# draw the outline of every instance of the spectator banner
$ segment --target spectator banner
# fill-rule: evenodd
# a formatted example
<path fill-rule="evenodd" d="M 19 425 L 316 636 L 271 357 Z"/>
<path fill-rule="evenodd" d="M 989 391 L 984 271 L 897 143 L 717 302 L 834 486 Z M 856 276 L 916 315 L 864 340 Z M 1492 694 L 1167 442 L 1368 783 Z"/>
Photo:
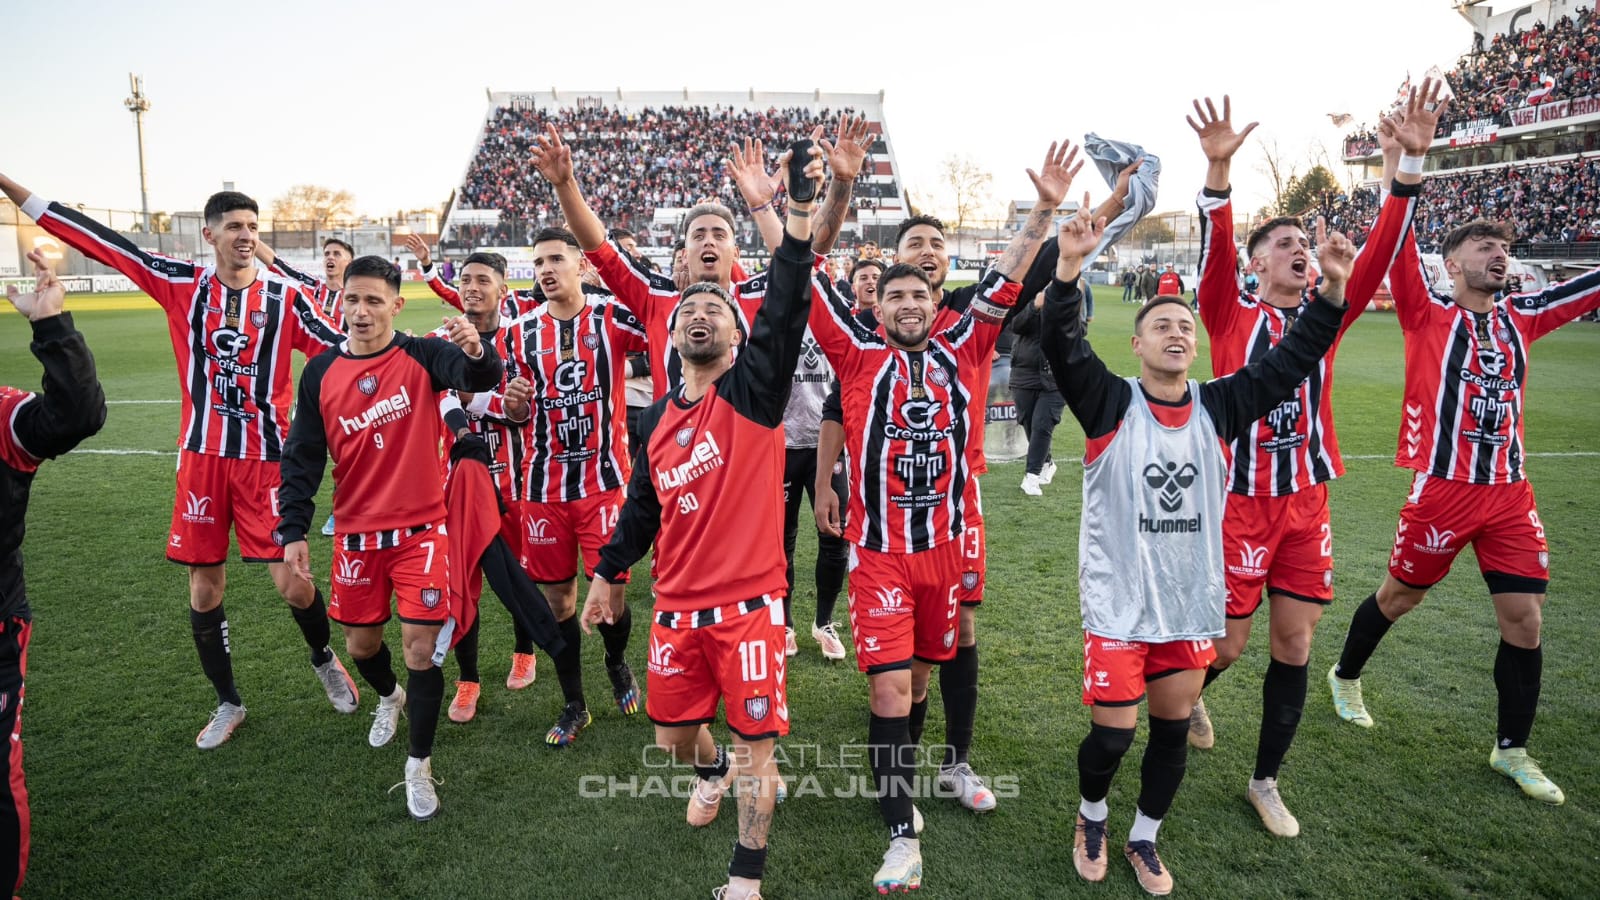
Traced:
<path fill-rule="evenodd" d="M 1527 106 L 1510 111 L 1509 115 L 1511 126 L 1523 126 L 1539 123 L 1551 123 L 1570 118 L 1600 113 L 1600 95 L 1591 95 L 1585 97 Z"/>
<path fill-rule="evenodd" d="M 1498 125 L 1494 119 L 1477 119 L 1457 123 L 1449 137 L 1449 147 L 1468 146 L 1493 142 L 1497 139 Z"/>

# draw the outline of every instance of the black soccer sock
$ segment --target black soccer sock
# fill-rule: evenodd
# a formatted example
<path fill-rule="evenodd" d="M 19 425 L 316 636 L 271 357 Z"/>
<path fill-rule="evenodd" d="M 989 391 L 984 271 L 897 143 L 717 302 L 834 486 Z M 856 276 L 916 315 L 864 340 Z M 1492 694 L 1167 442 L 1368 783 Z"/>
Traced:
<path fill-rule="evenodd" d="M 946 742 L 945 757 L 940 767 L 945 768 L 967 762 L 973 735 L 979 684 L 979 665 L 976 644 L 957 648 L 955 656 L 940 666 L 940 690 L 945 714 Z"/>
<path fill-rule="evenodd" d="M 1218 678 L 1226 670 L 1217 668 L 1213 666 L 1208 666 L 1205 673 L 1202 691 L 1210 686 L 1210 684 Z"/>
<path fill-rule="evenodd" d="M 331 635 L 323 596 L 320 589 L 315 589 L 314 599 L 310 605 L 304 609 L 290 607 L 290 611 L 306 642 L 311 651 L 311 663 L 315 666 L 321 666 L 328 662 L 333 655 L 329 646 Z"/>
<path fill-rule="evenodd" d="M 532 654 L 536 652 L 536 646 L 532 634 L 526 631 L 520 620 L 513 616 L 514 648 L 514 653 L 523 654 Z"/>
<path fill-rule="evenodd" d="M 711 765 L 697 765 L 693 767 L 698 777 L 707 781 L 717 781 L 726 776 L 730 768 L 730 761 L 725 748 L 718 746 L 716 750 L 716 757 Z"/>
<path fill-rule="evenodd" d="M 425 669 L 408 669 L 407 702 L 409 745 L 409 755 L 414 758 L 423 759 L 431 756 L 444 690 L 443 672 L 440 668 L 431 665 Z"/>
<path fill-rule="evenodd" d="M 914 700 L 911 705 L 910 713 L 908 719 L 908 732 L 911 745 L 921 745 L 929 701 L 928 695 L 924 695 L 921 700 Z"/>
<path fill-rule="evenodd" d="M 397 679 L 392 668 L 390 652 L 385 642 L 380 644 L 376 653 L 364 659 L 352 659 L 363 677 L 377 692 L 382 697 L 391 696 L 397 686 Z"/>
<path fill-rule="evenodd" d="M 880 812 L 891 838 L 916 838 L 913 821 L 914 768 L 911 763 L 915 752 L 910 744 L 907 717 L 883 717 L 872 713 L 869 726 L 869 752 L 879 797 Z"/>
<path fill-rule="evenodd" d="M 191 609 L 191 625 L 194 641 L 201 663 L 202 671 L 214 686 L 220 702 L 243 706 L 233 678 L 228 630 L 228 625 L 223 606 L 219 603 L 212 611 L 202 613 Z"/>
<path fill-rule="evenodd" d="M 473 624 L 459 640 L 453 650 L 460 671 L 459 680 L 465 682 L 479 683 L 481 679 L 479 671 L 480 629 L 481 618 L 474 620 Z"/>
<path fill-rule="evenodd" d="M 632 622 L 631 608 L 625 604 L 622 612 L 614 624 L 598 623 L 597 628 L 601 635 L 604 647 L 604 661 L 607 668 L 613 668 L 625 661 L 625 652 L 628 646 Z"/>
<path fill-rule="evenodd" d="M 1141 767 L 1141 791 L 1137 803 L 1138 809 L 1151 819 L 1162 820 L 1168 811 L 1185 775 L 1188 746 L 1189 718 L 1167 719 L 1149 716 L 1150 732 Z"/>
<path fill-rule="evenodd" d="M 584 700 L 581 660 L 581 649 L 582 633 L 580 629 L 577 616 L 573 615 L 557 624 L 566 647 L 554 657 L 557 677 L 565 704 L 575 703 L 581 706 L 585 705 Z"/>
<path fill-rule="evenodd" d="M 1499 645 L 1494 668 L 1494 678 L 1498 695 L 1498 727 L 1497 746 L 1503 749 L 1526 747 L 1535 717 L 1542 682 L 1542 646 L 1530 649 L 1516 647 L 1502 640 Z"/>
<path fill-rule="evenodd" d="M 848 545 L 842 538 L 831 535 L 818 535 L 818 553 L 815 571 L 817 598 L 815 622 L 818 628 L 827 626 L 832 620 L 838 598 L 842 590 L 848 565 Z"/>
<path fill-rule="evenodd" d="M 1090 802 L 1100 802 L 1106 798 L 1111 782 L 1134 739 L 1135 728 L 1118 728 L 1092 723 L 1089 732 L 1079 746 L 1077 761 L 1081 798 Z"/>
<path fill-rule="evenodd" d="M 762 880 L 767 854 L 767 847 L 753 848 L 747 847 L 736 841 L 728 871 L 729 876 L 757 880 Z"/>
<path fill-rule="evenodd" d="M 1263 709 L 1254 774 L 1254 779 L 1277 778 L 1283 759 L 1293 742 L 1302 713 L 1307 690 L 1307 665 L 1292 666 L 1274 658 L 1270 660 L 1264 679 L 1262 691 Z"/>
<path fill-rule="evenodd" d="M 1380 642 L 1394 623 L 1381 612 L 1375 593 L 1364 600 L 1355 611 L 1335 673 L 1339 678 L 1350 679 L 1359 678 L 1362 670 Z"/>

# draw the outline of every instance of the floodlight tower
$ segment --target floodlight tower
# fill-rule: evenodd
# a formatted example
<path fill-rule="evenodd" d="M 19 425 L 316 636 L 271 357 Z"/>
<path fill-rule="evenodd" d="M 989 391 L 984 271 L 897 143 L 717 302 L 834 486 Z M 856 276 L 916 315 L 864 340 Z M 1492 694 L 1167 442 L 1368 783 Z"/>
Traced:
<path fill-rule="evenodd" d="M 142 89 L 142 77 L 129 73 L 131 96 L 124 100 L 125 107 L 134 114 L 138 146 L 141 205 L 144 230 L 148 233 L 153 229 L 149 208 L 147 190 L 142 125 L 143 114 L 149 110 L 150 104 Z"/>

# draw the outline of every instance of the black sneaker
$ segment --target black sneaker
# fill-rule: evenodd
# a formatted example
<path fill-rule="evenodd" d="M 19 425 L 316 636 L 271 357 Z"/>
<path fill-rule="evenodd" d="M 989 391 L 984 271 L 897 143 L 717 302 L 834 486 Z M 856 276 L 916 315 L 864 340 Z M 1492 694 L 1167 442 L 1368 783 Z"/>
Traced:
<path fill-rule="evenodd" d="M 573 743 L 580 732 L 591 723 L 591 715 L 583 704 L 574 702 L 566 705 L 558 721 L 547 733 L 545 739 L 547 744 L 556 748 L 563 748 Z"/>
<path fill-rule="evenodd" d="M 624 716 L 633 716 L 639 711 L 640 693 L 638 685 L 630 668 L 626 663 L 622 662 L 614 666 L 607 666 L 607 672 L 613 687 L 613 695 L 618 709 Z"/>

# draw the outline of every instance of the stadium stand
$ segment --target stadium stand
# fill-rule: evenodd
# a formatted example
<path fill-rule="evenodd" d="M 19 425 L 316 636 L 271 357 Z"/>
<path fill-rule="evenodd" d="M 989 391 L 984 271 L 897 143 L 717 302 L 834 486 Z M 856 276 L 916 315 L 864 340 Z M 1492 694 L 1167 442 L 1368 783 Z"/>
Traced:
<path fill-rule="evenodd" d="M 630 228 L 645 247 L 669 247 L 678 217 L 700 198 L 712 196 L 741 213 L 744 205 L 721 163 L 735 142 L 748 137 L 764 140 L 770 164 L 791 140 L 821 123 L 830 135 L 842 112 L 866 115 L 876 138 L 855 191 L 857 216 L 847 227 L 843 247 L 859 236 L 861 227 L 898 224 L 906 205 L 883 121 L 880 94 L 803 94 L 671 92 L 556 92 L 492 94 L 482 127 L 443 228 L 445 246 L 521 245 L 536 229 L 559 219 L 559 206 L 549 185 L 527 164 L 529 145 L 549 125 L 554 125 L 573 148 L 575 167 L 587 201 L 608 225 Z M 760 239 L 748 227 L 739 237 L 743 246 L 754 250 Z"/>

